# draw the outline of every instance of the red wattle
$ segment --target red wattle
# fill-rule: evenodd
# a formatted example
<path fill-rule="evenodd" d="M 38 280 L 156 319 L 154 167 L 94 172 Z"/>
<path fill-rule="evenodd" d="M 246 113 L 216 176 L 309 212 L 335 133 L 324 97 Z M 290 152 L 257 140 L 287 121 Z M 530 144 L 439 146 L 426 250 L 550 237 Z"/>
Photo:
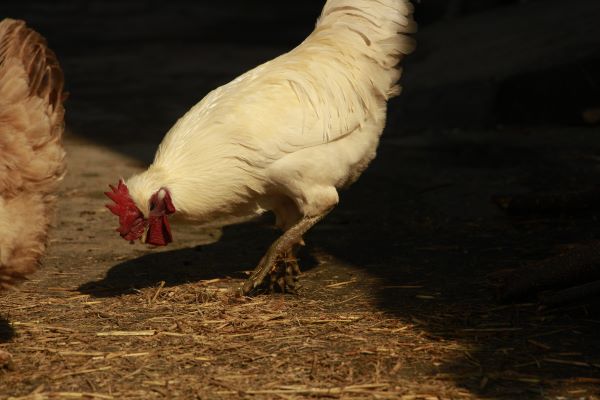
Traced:
<path fill-rule="evenodd" d="M 172 242 L 172 236 L 169 223 L 166 214 L 158 217 L 151 217 L 149 220 L 149 225 L 146 238 L 146 243 L 149 244 L 159 246 L 164 246 Z"/>

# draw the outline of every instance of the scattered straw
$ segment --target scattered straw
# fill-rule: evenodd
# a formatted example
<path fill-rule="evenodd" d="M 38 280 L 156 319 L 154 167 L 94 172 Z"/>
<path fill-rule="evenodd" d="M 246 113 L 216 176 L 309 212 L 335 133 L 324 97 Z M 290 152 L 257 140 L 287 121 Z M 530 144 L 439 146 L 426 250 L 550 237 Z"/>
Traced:
<path fill-rule="evenodd" d="M 157 334 L 157 330 L 143 330 L 139 331 L 116 331 L 100 332 L 96 333 L 96 336 L 153 336 Z"/>

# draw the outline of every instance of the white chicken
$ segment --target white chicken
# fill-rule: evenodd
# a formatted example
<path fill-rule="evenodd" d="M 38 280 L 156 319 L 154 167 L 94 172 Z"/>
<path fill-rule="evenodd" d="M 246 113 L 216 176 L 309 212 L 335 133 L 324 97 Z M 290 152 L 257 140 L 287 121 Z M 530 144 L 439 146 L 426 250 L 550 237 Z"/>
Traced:
<path fill-rule="evenodd" d="M 62 144 L 62 136 L 64 128 L 63 87 L 63 74 L 55 55 L 47 46 L 44 38 L 21 21 L 10 19 L 0 21 L 0 265 L 0 289 L 13 286 L 35 270 L 46 248 L 47 233 L 53 214 L 57 186 L 65 172 L 65 154 Z"/>
<path fill-rule="evenodd" d="M 399 62 L 414 49 L 414 40 L 406 35 L 415 31 L 416 25 L 412 18 L 413 7 L 408 0 L 328 0 L 313 32 L 295 49 L 255 68 L 213 91 L 187 112 L 168 132 L 159 147 L 153 163 L 146 171 L 118 183 L 107 195 L 116 203 L 107 206 L 120 220 L 119 234 L 127 240 L 143 239 L 151 245 L 165 245 L 173 240 L 167 216 L 176 212 L 189 219 L 205 222 L 224 218 L 257 215 L 267 211 L 275 212 L 277 224 L 284 232 L 271 246 L 250 277 L 239 290 L 244 294 L 253 293 L 267 283 L 279 285 L 283 291 L 293 289 L 295 276 L 299 272 L 293 254 L 296 246 L 303 243 L 303 235 L 338 204 L 338 191 L 354 182 L 373 159 L 385 124 L 387 100 L 400 92 L 397 82 L 401 74 Z"/>

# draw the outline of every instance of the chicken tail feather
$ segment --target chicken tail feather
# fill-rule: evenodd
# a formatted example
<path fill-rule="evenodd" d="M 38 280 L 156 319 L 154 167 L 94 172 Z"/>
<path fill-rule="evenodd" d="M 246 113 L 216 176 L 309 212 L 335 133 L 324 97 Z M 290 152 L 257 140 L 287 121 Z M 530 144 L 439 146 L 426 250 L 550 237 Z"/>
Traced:
<path fill-rule="evenodd" d="M 315 33 L 322 31 L 336 31 L 338 40 L 347 42 L 344 48 L 354 50 L 379 67 L 377 73 L 370 76 L 379 77 L 374 83 L 381 94 L 387 99 L 400 93 L 400 88 L 397 84 L 401 74 L 399 65 L 403 58 L 415 49 L 415 40 L 407 34 L 416 33 L 417 26 L 413 18 L 413 5 L 407 0 L 328 0 L 317 23 Z"/>

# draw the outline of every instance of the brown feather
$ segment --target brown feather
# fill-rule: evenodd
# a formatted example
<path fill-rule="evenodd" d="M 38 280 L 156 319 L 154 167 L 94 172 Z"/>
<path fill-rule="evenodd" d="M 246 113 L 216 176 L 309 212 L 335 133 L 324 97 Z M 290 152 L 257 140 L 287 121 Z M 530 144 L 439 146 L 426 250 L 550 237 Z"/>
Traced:
<path fill-rule="evenodd" d="M 47 235 L 56 202 L 55 192 L 65 173 L 65 154 L 62 144 L 62 137 L 64 129 L 64 80 L 62 71 L 55 55 L 47 46 L 46 40 L 38 33 L 27 27 L 24 21 L 5 19 L 0 22 L 0 289 L 12 286 L 35 271 L 46 248 Z"/>

